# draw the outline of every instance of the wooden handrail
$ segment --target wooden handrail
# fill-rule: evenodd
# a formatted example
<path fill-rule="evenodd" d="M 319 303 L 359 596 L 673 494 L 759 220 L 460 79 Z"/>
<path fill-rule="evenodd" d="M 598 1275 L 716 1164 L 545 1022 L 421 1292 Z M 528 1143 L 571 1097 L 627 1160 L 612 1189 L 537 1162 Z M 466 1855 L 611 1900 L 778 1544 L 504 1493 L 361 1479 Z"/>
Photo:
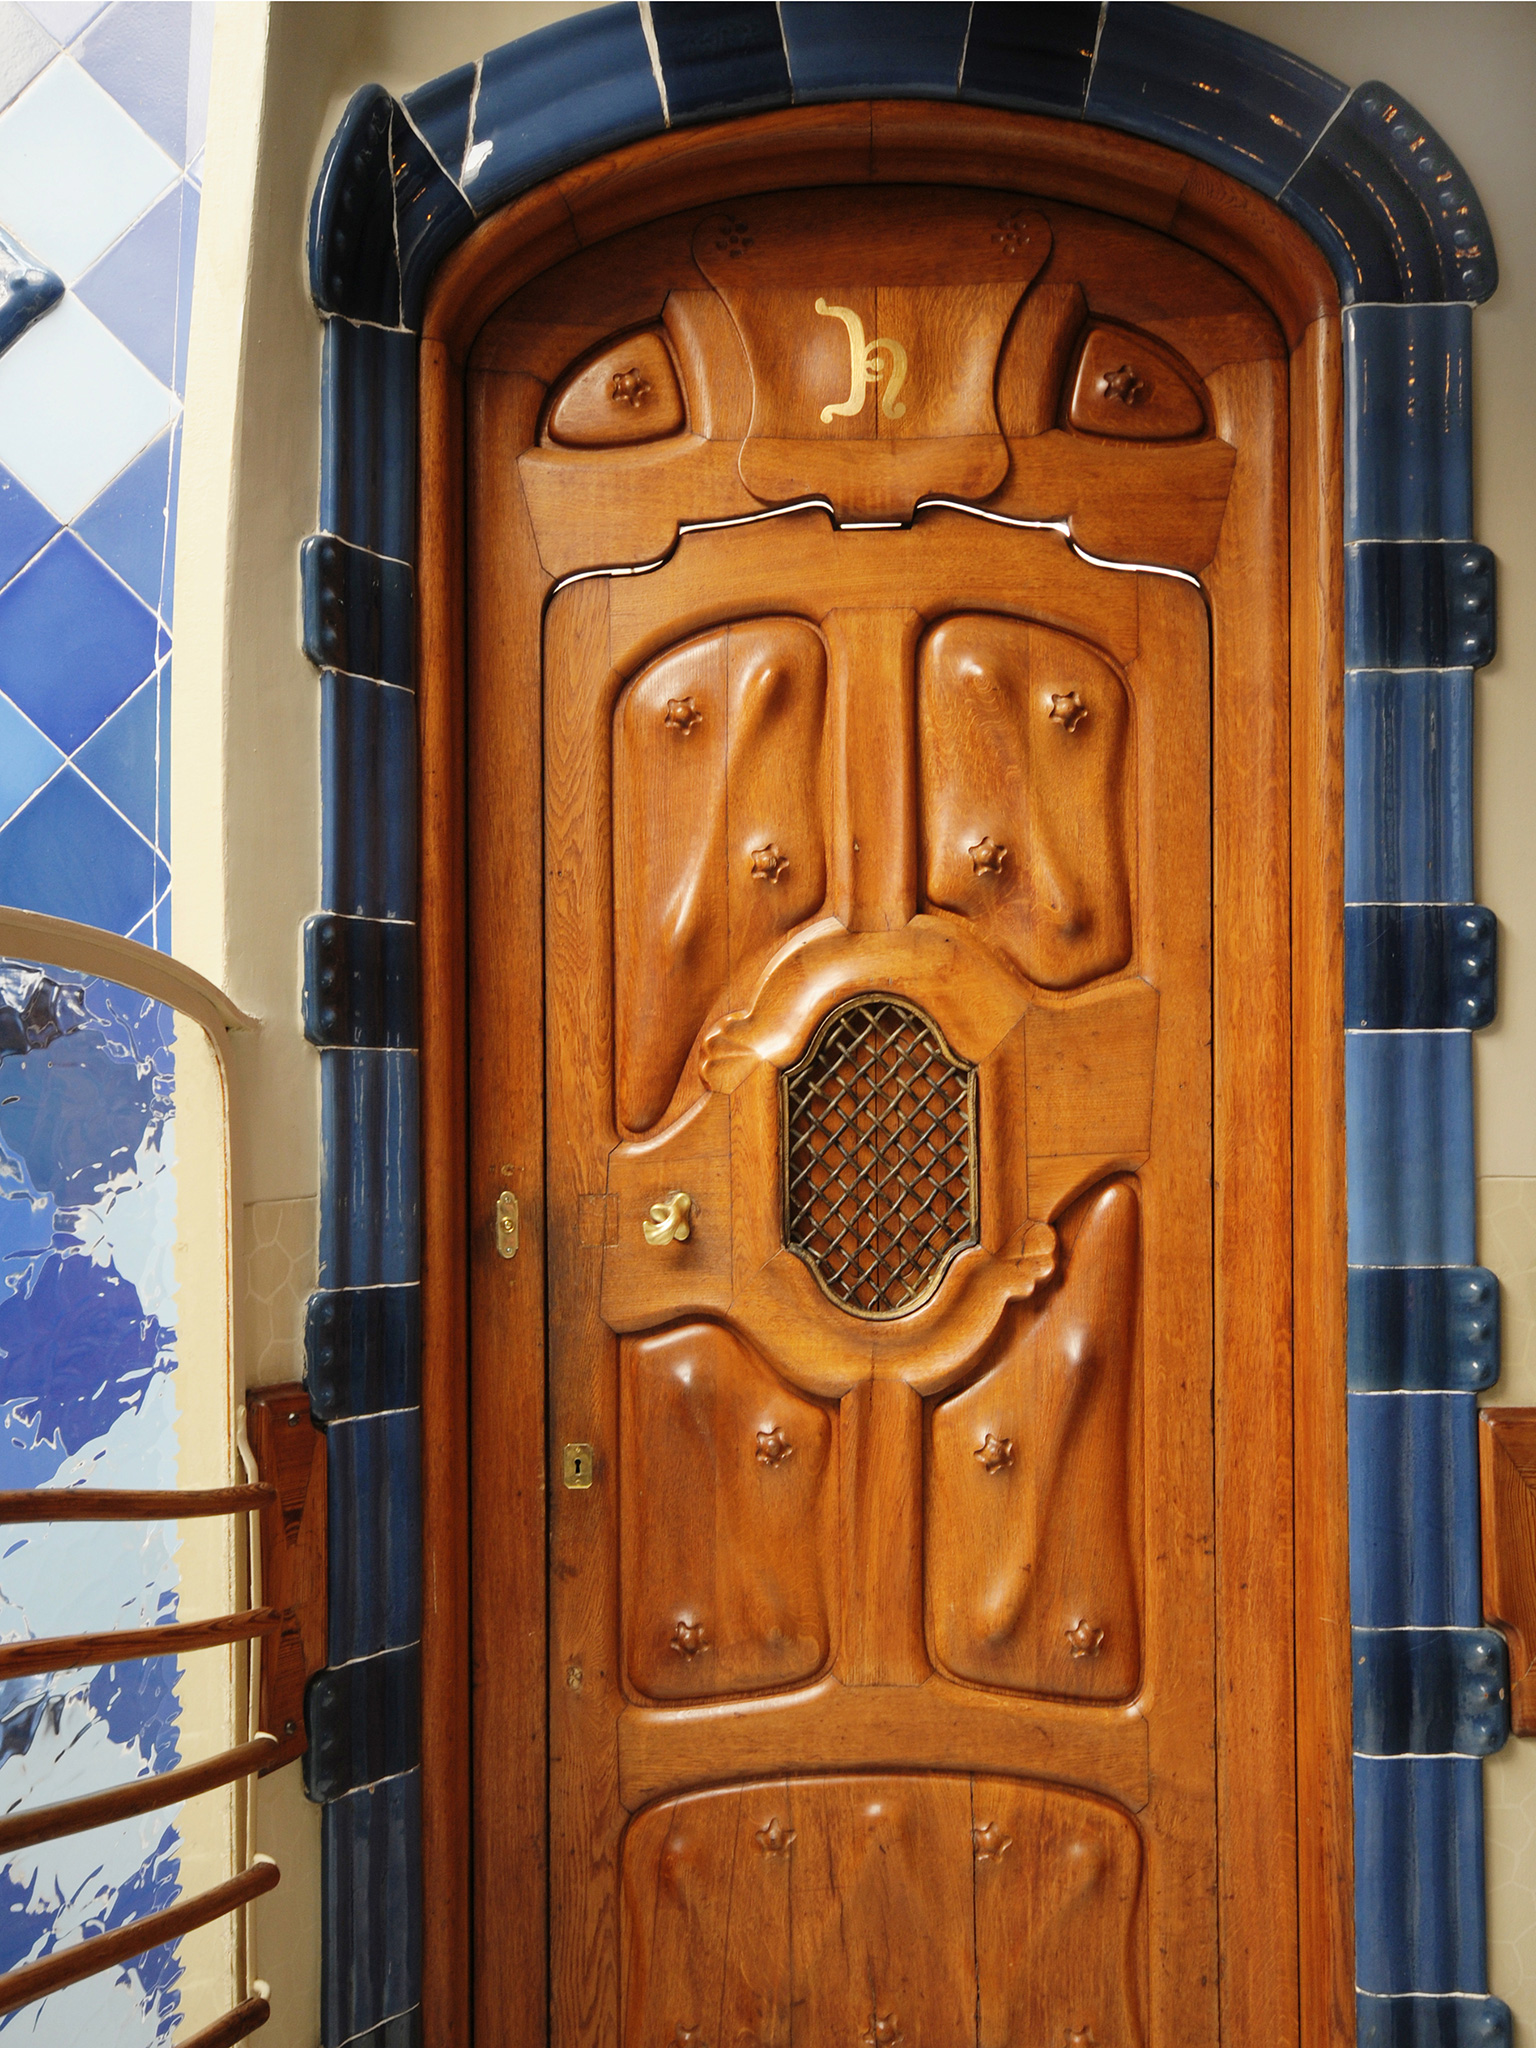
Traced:
<path fill-rule="evenodd" d="M 165 1624 L 139 1629 L 79 1634 L 0 1644 L 0 1680 L 89 1666 L 97 1666 L 162 1655 L 177 1655 L 203 1648 L 225 1645 L 275 1633 L 281 1628 L 283 1616 L 275 1608 L 263 1607 L 199 1622 Z"/>
<path fill-rule="evenodd" d="M 229 1515 L 258 1510 L 276 1500 L 276 1489 L 267 1485 L 242 1485 L 215 1489 L 191 1490 L 132 1490 L 112 1488 L 69 1488 L 26 1490 L 0 1490 L 0 1525 L 36 1523 L 150 1521 Z"/>
<path fill-rule="evenodd" d="M 270 1891 L 279 1881 L 279 1867 L 268 1858 L 258 1857 L 246 1871 L 207 1891 L 110 1933 L 94 1936 L 0 1976 L 0 2017 L 19 2009 L 98 1972 L 116 1966 L 166 1942 L 173 1941 Z"/>
<path fill-rule="evenodd" d="M 203 1761 L 139 1779 L 126 1785 L 0 1818 L 0 1859 L 22 1848 L 147 1813 L 225 1785 L 259 1771 L 278 1746 L 276 1736 L 263 1732 L 248 1742 Z"/>
<path fill-rule="evenodd" d="M 270 2016 L 270 2007 L 266 1998 L 252 1997 L 192 2037 L 179 2040 L 176 2048 L 231 2048 L 267 2023 Z"/>

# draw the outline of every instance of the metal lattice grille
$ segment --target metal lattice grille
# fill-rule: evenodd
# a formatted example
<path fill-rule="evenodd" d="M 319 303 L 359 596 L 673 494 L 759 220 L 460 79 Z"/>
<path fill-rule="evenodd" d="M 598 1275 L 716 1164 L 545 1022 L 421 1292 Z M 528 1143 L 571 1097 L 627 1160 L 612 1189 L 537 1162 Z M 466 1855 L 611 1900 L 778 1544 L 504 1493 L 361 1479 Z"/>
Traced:
<path fill-rule="evenodd" d="M 809 1266 L 828 1297 L 855 1315 L 886 1318 L 910 1311 L 934 1293 L 953 1254 L 977 1240 L 975 1069 L 951 1053 L 932 1022 L 912 1006 L 887 997 L 864 997 L 846 1004 L 828 1016 L 799 1064 L 785 1073 L 782 1086 L 786 1242 Z"/>

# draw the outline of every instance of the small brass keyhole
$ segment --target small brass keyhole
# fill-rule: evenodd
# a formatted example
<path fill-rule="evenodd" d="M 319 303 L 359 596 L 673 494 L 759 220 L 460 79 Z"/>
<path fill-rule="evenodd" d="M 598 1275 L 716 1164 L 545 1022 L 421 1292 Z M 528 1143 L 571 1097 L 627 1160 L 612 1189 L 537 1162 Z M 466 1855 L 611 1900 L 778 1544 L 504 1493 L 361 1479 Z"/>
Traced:
<path fill-rule="evenodd" d="M 595 1471 L 595 1455 L 593 1446 L 588 1443 L 574 1442 L 564 1445 L 562 1463 L 562 1478 L 565 1488 L 572 1490 L 586 1490 L 592 1488 Z"/>

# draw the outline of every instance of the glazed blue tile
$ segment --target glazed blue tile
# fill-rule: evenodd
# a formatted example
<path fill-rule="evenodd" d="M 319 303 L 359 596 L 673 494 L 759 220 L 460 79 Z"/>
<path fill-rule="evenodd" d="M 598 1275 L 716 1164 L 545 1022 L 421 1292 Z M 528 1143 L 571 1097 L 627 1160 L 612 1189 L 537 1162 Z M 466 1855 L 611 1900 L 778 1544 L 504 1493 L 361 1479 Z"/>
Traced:
<path fill-rule="evenodd" d="M 1414 1755 L 1491 1755 L 1504 1745 L 1510 1732 L 1508 1656 L 1502 1635 L 1486 1629 L 1354 1629 L 1353 1634 L 1353 1746 L 1357 1754 L 1377 1756 Z"/>
<path fill-rule="evenodd" d="M 196 182 L 188 178 L 183 180 L 180 190 L 180 220 L 179 263 L 176 297 L 175 363 L 171 382 L 178 396 L 184 398 L 185 392 L 193 298 L 196 247 L 200 218 L 201 195 Z"/>
<path fill-rule="evenodd" d="M 1348 1274 L 1348 1385 L 1353 1391 L 1430 1390 L 1479 1392 L 1497 1383 L 1500 1364 L 1500 1294 L 1497 1276 L 1482 1267 L 1360 1267 Z"/>
<path fill-rule="evenodd" d="M 1087 118 L 1150 137 L 1205 160 L 1272 197 L 1281 191 L 1345 100 L 1346 85 L 1276 46 L 1222 22 L 1191 13 L 1179 6 L 1110 2 L 1105 11 L 1086 107 Z"/>
<path fill-rule="evenodd" d="M 421 1830 L 420 1773 L 413 1771 L 354 1792 L 323 1807 L 321 1818 L 323 1930 L 322 1945 L 321 2036 L 323 2048 L 340 2048 L 377 2028 L 389 2048 L 401 2048 L 414 2038 L 408 2029 L 390 2036 L 383 2023 L 404 2017 L 419 2003 L 421 1968 L 419 1878 Z"/>
<path fill-rule="evenodd" d="M 663 113 L 637 6 L 626 0 L 547 25 L 485 55 L 462 183 L 477 213 L 482 214 L 569 165 L 663 129 Z"/>
<path fill-rule="evenodd" d="M 1282 203 L 1329 255 L 1344 303 L 1483 301 L 1495 290 L 1499 274 L 1488 221 L 1469 177 L 1447 145 L 1409 104 L 1378 80 L 1357 87 L 1282 197 Z"/>
<path fill-rule="evenodd" d="M 318 309 L 394 328 L 399 322 L 400 296 L 396 248 L 390 137 L 393 102 L 381 86 L 364 85 L 352 96 L 328 150 L 311 204 L 308 249 L 311 295 Z"/>
<path fill-rule="evenodd" d="M 458 178 L 467 146 L 469 114 L 474 95 L 477 67 L 472 62 L 442 75 L 403 97 L 403 104 L 411 120 L 450 177 Z"/>
<path fill-rule="evenodd" d="M 0 229 L 0 356 L 61 299 L 65 289 L 62 279 L 46 266 L 36 261 L 9 236 Z"/>
<path fill-rule="evenodd" d="M 1050 4 L 1019 6 L 1012 0 L 978 0 L 972 11 L 959 92 L 964 101 L 1080 117 L 1087 94 L 1102 11 L 1098 4 Z"/>
<path fill-rule="evenodd" d="M 160 0 L 153 7 L 112 5 L 81 40 L 75 52 L 76 59 L 181 167 L 186 161 L 187 109 L 192 8 L 188 0 Z"/>
<path fill-rule="evenodd" d="M 4 878 L 4 899 L 9 904 L 100 927 L 121 934 L 129 933 L 154 903 L 170 877 L 165 863 L 77 772 L 67 766 L 0 831 L 0 873 Z"/>
<path fill-rule="evenodd" d="M 159 738 L 158 678 L 151 678 L 111 717 L 73 757 L 75 767 L 154 844 L 159 776 Z"/>
<path fill-rule="evenodd" d="M 1470 1032 L 1349 1032 L 1345 1048 L 1349 1263 L 1363 1266 L 1471 1265 L 1475 1255 L 1472 1065 Z"/>
<path fill-rule="evenodd" d="M 418 326 L 427 290 L 440 261 L 474 226 L 475 216 L 461 192 L 402 113 L 396 112 L 392 127 L 392 155 L 401 287 L 401 319 L 409 327 Z"/>
<path fill-rule="evenodd" d="M 1471 670 L 1432 673 L 1372 673 L 1345 675 L 1345 889 L 1347 902 L 1468 902 L 1472 895 L 1473 690 Z"/>
<path fill-rule="evenodd" d="M 1487 1993 L 1483 1871 L 1482 1766 L 1478 1758 L 1362 1758 L 1355 1759 L 1355 1867 L 1359 1894 L 1372 1908 L 1356 1915 L 1357 1986 L 1370 1993 Z"/>
<path fill-rule="evenodd" d="M 58 529 L 58 520 L 7 470 L 0 465 L 0 587 L 4 586 L 35 556 Z"/>
<path fill-rule="evenodd" d="M 171 627 L 174 622 L 174 579 L 183 419 L 179 416 L 172 429 L 170 468 L 166 508 L 166 537 L 160 591 L 159 613 L 165 627 Z"/>
<path fill-rule="evenodd" d="M 892 34 L 890 17 L 856 0 L 784 0 L 780 10 L 794 99 L 798 103 L 870 96 L 952 98 L 957 94 L 970 10 L 966 0 L 930 0 L 930 4 L 903 8 L 899 34 Z"/>
<path fill-rule="evenodd" d="M 415 1047 L 418 1036 L 417 930 L 413 925 L 324 913 L 305 921 L 304 934 L 305 975 L 302 1002 L 306 1038 L 318 1047 Z"/>
<path fill-rule="evenodd" d="M 64 758 L 58 748 L 4 696 L 0 696 L 0 826 L 58 770 Z M 0 882 L 0 892 L 8 903 L 13 900 L 4 882 Z"/>
<path fill-rule="evenodd" d="M 373 1783 L 413 1769 L 420 1763 L 420 1648 L 415 1643 L 316 1673 L 307 1686 L 303 1705 L 308 1746 L 302 1763 L 306 1795 L 321 1804 Z"/>
<path fill-rule="evenodd" d="M 1478 1029 L 1493 1021 L 1497 1006 L 1497 919 L 1481 905 L 1371 904 L 1345 908 L 1345 1022 L 1350 1029 L 1403 1030 Z"/>
<path fill-rule="evenodd" d="M 418 340 L 415 334 L 361 326 L 333 317 L 325 326 L 322 384 L 322 434 L 324 450 L 319 521 L 321 529 L 356 545 L 407 562 L 415 554 Z"/>
<path fill-rule="evenodd" d="M 346 1288 L 416 1281 L 419 1276 L 418 1086 L 417 1055 L 412 1052 L 334 1050 L 321 1056 L 322 1153 L 319 1278 L 324 1287 Z"/>
<path fill-rule="evenodd" d="M 1492 660 L 1496 640 L 1496 582 L 1494 557 L 1489 549 L 1466 542 L 1359 542 L 1345 549 L 1345 666 L 1360 669 L 1478 668 Z"/>
<path fill-rule="evenodd" d="M 73 752 L 132 692 L 155 667 L 155 616 L 71 532 L 59 534 L 33 563 L 0 592 L 0 689 L 66 752 Z"/>
<path fill-rule="evenodd" d="M 314 1414 L 322 1424 L 375 1412 L 418 1405 L 420 1398 L 420 1296 L 415 1284 L 316 1291 L 308 1299 L 305 1330 L 306 1381 Z"/>
<path fill-rule="evenodd" d="M 1359 1394 L 1348 1395 L 1351 1607 L 1353 1625 L 1364 1628 L 1476 1628 L 1482 1623 L 1479 1538 L 1479 1484 L 1474 1395 L 1417 1393 Z"/>
<path fill-rule="evenodd" d="M 175 429 L 167 429 L 74 521 L 75 531 L 149 606 L 157 606 L 162 589 L 167 552 L 167 525 L 171 502 L 170 467 Z"/>
<path fill-rule="evenodd" d="M 164 195 L 79 281 L 74 290 L 85 304 L 163 384 L 171 385 L 174 378 L 177 330 L 177 289 L 181 258 L 183 180 Z"/>
<path fill-rule="evenodd" d="M 325 907 L 345 914 L 407 920 L 414 918 L 416 887 L 416 705 L 413 693 L 326 671 L 321 675 L 321 741 L 323 798 L 321 812 L 322 900 Z"/>
<path fill-rule="evenodd" d="M 420 1409 L 404 1410 L 330 1424 L 325 1431 L 328 1495 L 328 1662 L 334 1666 L 416 1641 L 420 1633 L 421 1601 Z"/>
<path fill-rule="evenodd" d="M 1511 2048 L 1512 2026 L 1509 2008 L 1498 1998 L 1401 1996 L 1393 1998 L 1357 1993 L 1356 2048 Z"/>
<path fill-rule="evenodd" d="M 78 36 L 88 23 L 102 12 L 108 0 L 27 0 L 27 11 L 61 44 L 67 45 Z"/>
<path fill-rule="evenodd" d="M 163 858 L 169 863 L 171 855 L 171 806 L 170 802 L 171 726 L 171 686 L 172 664 L 168 659 L 159 670 L 156 683 L 159 727 L 162 742 L 159 749 L 156 846 Z M 168 938 L 159 942 L 168 948 Z"/>
<path fill-rule="evenodd" d="M 410 565 L 352 545 L 326 533 L 306 538 L 300 551 L 305 651 L 316 665 L 408 688 L 412 681 L 414 638 L 413 574 Z"/>
<path fill-rule="evenodd" d="M 1346 308 L 1343 315 L 1345 405 L 1344 532 L 1345 541 L 1471 538 L 1471 307 L 1463 305 L 1359 305 Z"/>
<path fill-rule="evenodd" d="M 652 0 L 651 20 L 667 95 L 667 109 L 672 125 L 709 117 L 736 116 L 790 103 L 790 76 L 777 7 L 772 0 Z"/>

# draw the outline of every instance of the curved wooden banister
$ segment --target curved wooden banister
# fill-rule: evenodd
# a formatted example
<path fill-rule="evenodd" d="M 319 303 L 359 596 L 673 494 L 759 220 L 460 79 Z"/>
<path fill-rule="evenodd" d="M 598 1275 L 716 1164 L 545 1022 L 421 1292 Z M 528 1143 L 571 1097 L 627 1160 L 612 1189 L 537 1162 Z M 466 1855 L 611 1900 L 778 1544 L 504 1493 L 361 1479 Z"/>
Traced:
<path fill-rule="evenodd" d="M 31 1490 L 0 1490 L 0 1526 L 39 1523 L 144 1521 L 208 1517 L 256 1511 L 276 1501 L 276 1489 L 268 1485 L 243 1485 L 203 1490 L 133 1490 L 113 1488 L 47 1488 Z"/>
<path fill-rule="evenodd" d="M 122 1786 L 0 1818 L 0 1859 L 25 1847 L 147 1813 L 228 1784 L 262 1769 L 278 1746 L 276 1736 L 263 1732 L 248 1742 L 203 1761 L 146 1777 Z"/>
<path fill-rule="evenodd" d="M 190 2038 L 181 2039 L 176 2048 L 231 2048 L 266 2024 L 270 2016 L 270 2005 L 265 1997 L 252 1997 Z"/>
<path fill-rule="evenodd" d="M 259 1855 L 247 1870 L 209 1890 L 111 1932 L 92 1937 L 0 1976 L 0 2016 L 17 2010 L 100 1971 L 111 1968 L 207 1924 L 274 1888 L 281 1877 L 276 1863 Z M 219 2035 L 215 2030 L 212 2040 L 238 2040 L 242 2034 Z"/>
<path fill-rule="evenodd" d="M 282 1613 L 265 1606 L 200 1622 L 165 1624 L 140 1629 L 97 1632 L 0 1644 L 0 1680 L 43 1673 L 102 1665 L 161 1655 L 179 1655 L 198 1649 L 231 1644 L 276 1633 L 282 1626 Z"/>

